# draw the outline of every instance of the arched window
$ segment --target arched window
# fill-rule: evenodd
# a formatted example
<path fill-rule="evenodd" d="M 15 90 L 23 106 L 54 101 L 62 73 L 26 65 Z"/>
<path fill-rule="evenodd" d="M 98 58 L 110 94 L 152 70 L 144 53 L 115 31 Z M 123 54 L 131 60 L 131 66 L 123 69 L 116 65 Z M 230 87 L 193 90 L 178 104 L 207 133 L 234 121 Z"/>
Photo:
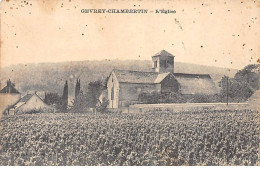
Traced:
<path fill-rule="evenodd" d="M 111 100 L 114 100 L 114 87 L 112 87 L 111 90 Z"/>
<path fill-rule="evenodd" d="M 157 61 L 154 61 L 154 68 L 157 68 Z"/>

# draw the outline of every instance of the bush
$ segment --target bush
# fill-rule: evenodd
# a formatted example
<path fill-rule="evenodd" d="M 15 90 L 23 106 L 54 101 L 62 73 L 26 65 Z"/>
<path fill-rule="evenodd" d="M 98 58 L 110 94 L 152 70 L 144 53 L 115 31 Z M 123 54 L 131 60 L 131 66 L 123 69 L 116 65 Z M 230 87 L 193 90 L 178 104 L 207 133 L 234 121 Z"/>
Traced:
<path fill-rule="evenodd" d="M 200 94 L 196 94 L 188 97 L 187 98 L 188 101 L 186 102 L 195 103 L 212 103 L 221 102 L 221 98 L 219 94 L 211 95 Z"/>
<path fill-rule="evenodd" d="M 106 108 L 107 108 L 107 107 L 109 103 L 109 101 L 105 98 L 102 99 L 102 104 L 101 102 L 99 106 L 97 106 L 96 110 L 99 112 L 104 113 Z"/>
<path fill-rule="evenodd" d="M 47 113 L 46 110 L 40 109 L 32 109 L 34 110 L 26 111 L 21 111 L 19 110 L 14 113 L 16 114 L 32 114 L 43 113 Z"/>
<path fill-rule="evenodd" d="M 73 105 L 70 109 L 70 112 L 75 113 L 85 113 L 89 111 L 89 108 L 87 106 L 87 96 L 85 94 L 81 93 L 76 97 L 78 98 L 74 99 Z"/>
<path fill-rule="evenodd" d="M 158 93 L 155 92 L 151 93 L 141 93 L 139 96 L 139 100 L 141 103 L 148 104 L 168 103 L 184 103 L 188 102 L 193 103 L 208 103 L 221 102 L 221 98 L 219 94 L 211 95 L 200 94 L 188 95 L 183 95 L 179 93 L 172 92 L 168 93 Z"/>

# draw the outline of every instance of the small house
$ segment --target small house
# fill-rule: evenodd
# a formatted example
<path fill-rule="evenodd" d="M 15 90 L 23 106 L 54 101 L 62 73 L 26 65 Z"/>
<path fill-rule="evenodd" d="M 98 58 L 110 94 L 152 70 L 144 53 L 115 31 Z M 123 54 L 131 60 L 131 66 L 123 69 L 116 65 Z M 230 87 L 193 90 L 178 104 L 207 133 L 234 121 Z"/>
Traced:
<path fill-rule="evenodd" d="M 11 107 L 13 108 L 12 111 L 14 111 L 14 114 L 30 113 L 39 112 L 47 113 L 51 113 L 55 112 L 55 108 L 51 107 L 53 106 L 48 105 L 38 96 L 36 92 L 33 94 L 27 94 L 23 97 L 14 105 Z"/>

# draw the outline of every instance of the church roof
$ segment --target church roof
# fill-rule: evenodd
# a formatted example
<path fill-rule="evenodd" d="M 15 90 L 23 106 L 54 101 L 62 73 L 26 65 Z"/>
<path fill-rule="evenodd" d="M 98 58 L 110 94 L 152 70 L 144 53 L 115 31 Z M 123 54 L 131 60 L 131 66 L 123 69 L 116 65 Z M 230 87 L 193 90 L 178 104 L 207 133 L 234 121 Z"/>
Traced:
<path fill-rule="evenodd" d="M 174 73 L 174 75 L 176 79 L 179 83 L 181 87 L 181 93 L 184 94 L 210 94 L 210 95 L 218 93 L 218 91 L 215 85 L 215 84 L 211 78 L 210 75 L 206 74 L 190 74 L 178 73 Z"/>
<path fill-rule="evenodd" d="M 122 70 L 114 69 L 113 71 L 115 74 L 119 83 L 148 83 L 153 84 L 155 81 L 158 75 L 158 73 L 154 72 L 144 72 L 140 71 Z"/>
<path fill-rule="evenodd" d="M 173 55 L 165 50 L 161 50 L 161 51 L 157 53 L 152 57 L 158 56 L 171 57 L 175 57 Z"/>
<path fill-rule="evenodd" d="M 173 75 L 180 85 L 182 94 L 214 94 L 218 93 L 218 91 L 215 85 L 209 74 L 192 74 L 178 73 L 174 73 Z M 161 83 L 163 79 L 164 79 L 170 74 L 172 74 L 170 72 L 166 73 L 162 73 L 160 74 L 156 72 L 146 72 L 138 71 L 124 70 L 120 70 L 114 69 L 113 71 L 115 74 L 119 83 L 128 83 L 149 84 L 156 84 Z"/>

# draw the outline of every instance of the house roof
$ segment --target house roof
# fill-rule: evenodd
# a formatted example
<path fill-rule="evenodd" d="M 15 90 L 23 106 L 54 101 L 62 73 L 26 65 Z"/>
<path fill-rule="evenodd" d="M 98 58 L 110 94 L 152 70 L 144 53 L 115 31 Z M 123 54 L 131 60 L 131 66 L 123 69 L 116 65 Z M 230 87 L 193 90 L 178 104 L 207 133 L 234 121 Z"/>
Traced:
<path fill-rule="evenodd" d="M 15 93 L 19 94 L 19 91 L 11 84 L 6 86 L 0 91 L 0 93 Z"/>
<path fill-rule="evenodd" d="M 206 74 L 189 74 L 179 73 L 175 73 L 174 75 L 176 79 L 179 83 L 181 87 L 181 93 L 184 94 L 214 94 L 218 93 L 218 91 L 215 85 L 215 84 L 211 78 L 210 75 Z"/>
<path fill-rule="evenodd" d="M 161 50 L 161 51 L 157 53 L 152 57 L 158 56 L 171 57 L 175 57 L 173 55 L 165 50 Z"/>
<path fill-rule="evenodd" d="M 26 95 L 22 97 L 19 101 L 15 103 L 12 107 L 17 108 L 18 108 L 25 104 L 33 95 L 34 94 L 26 94 Z"/>
<path fill-rule="evenodd" d="M 25 96 L 21 98 L 19 102 L 26 102 L 34 95 L 32 94 L 29 94 L 25 95 Z"/>

